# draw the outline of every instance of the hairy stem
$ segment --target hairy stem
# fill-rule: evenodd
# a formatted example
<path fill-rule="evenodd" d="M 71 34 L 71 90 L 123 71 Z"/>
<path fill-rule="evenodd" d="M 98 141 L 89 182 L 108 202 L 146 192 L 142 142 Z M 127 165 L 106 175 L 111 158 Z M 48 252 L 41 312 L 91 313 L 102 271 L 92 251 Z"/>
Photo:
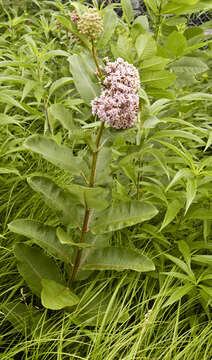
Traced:
<path fill-rule="evenodd" d="M 142 163 L 142 157 L 140 157 L 139 160 L 138 164 L 139 164 L 138 174 L 137 175 L 137 179 L 136 194 L 136 199 L 139 200 L 140 196 L 139 191 L 140 193 L 140 183 L 141 177 L 140 170 Z"/>
<path fill-rule="evenodd" d="M 94 187 L 96 169 L 97 159 L 99 151 L 99 146 L 102 134 L 104 127 L 104 122 L 102 122 L 98 131 L 95 144 L 97 149 L 93 154 L 92 161 L 90 177 L 89 183 L 89 187 Z M 80 243 L 84 242 L 86 234 L 88 231 L 88 225 L 90 217 L 91 211 L 92 210 L 86 206 L 85 209 L 83 224 L 81 232 L 80 240 L 79 241 Z M 82 248 L 78 248 L 75 260 L 71 277 L 69 283 L 69 287 L 71 287 L 73 280 L 74 280 L 78 270 L 82 254 Z"/>
<path fill-rule="evenodd" d="M 94 44 L 94 43 L 93 39 L 91 42 L 92 46 L 92 53 L 93 59 L 94 59 L 98 74 L 99 77 L 102 78 L 102 72 L 99 65 L 97 58 L 96 52 Z"/>
<path fill-rule="evenodd" d="M 47 103 L 45 99 L 44 101 L 44 106 L 45 114 L 45 118 L 48 129 L 50 135 L 53 135 L 53 130 L 50 123 L 48 112 Z"/>
<path fill-rule="evenodd" d="M 155 39 L 157 42 L 159 35 L 160 29 L 162 21 L 162 17 L 161 15 L 163 3 L 163 0 L 161 0 L 160 3 L 159 7 L 158 8 L 158 15 L 155 31 Z"/>

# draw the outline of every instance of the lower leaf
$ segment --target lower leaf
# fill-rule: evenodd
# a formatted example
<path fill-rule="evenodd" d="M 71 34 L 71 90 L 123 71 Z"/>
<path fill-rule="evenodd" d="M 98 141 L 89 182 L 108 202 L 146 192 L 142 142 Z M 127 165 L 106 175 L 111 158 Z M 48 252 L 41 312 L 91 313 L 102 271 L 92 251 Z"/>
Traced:
<path fill-rule="evenodd" d="M 49 309 L 54 310 L 58 310 L 75 305 L 79 302 L 79 298 L 72 292 L 71 293 L 70 289 L 52 280 L 43 279 L 42 282 L 42 286 L 41 299 L 43 306 Z"/>

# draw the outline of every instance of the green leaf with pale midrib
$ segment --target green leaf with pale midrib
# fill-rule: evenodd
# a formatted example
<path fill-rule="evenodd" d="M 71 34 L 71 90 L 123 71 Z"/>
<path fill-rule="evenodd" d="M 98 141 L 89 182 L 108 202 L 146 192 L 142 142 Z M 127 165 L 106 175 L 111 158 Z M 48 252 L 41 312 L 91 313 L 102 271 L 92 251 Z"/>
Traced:
<path fill-rule="evenodd" d="M 34 247 L 30 247 L 24 244 L 19 243 L 15 245 L 14 252 L 15 256 L 18 261 L 18 268 L 20 273 L 31 289 L 34 293 L 40 296 L 41 288 L 41 280 L 45 278 L 53 279 L 59 282 L 61 281 L 61 276 L 56 264 L 51 258 L 44 254 L 42 250 L 38 248 Z"/>
<path fill-rule="evenodd" d="M 82 158 L 73 156 L 72 150 L 65 146 L 59 145 L 53 140 L 44 136 L 38 135 L 34 135 L 25 140 L 24 147 L 30 150 L 43 156 L 44 158 L 60 168 L 67 170 L 75 174 L 81 174 L 86 165 Z"/>
<path fill-rule="evenodd" d="M 95 250 L 91 250 L 89 257 L 82 266 L 82 270 L 115 270 L 120 271 L 127 270 L 132 270 L 140 272 L 152 271 L 156 269 L 151 259 L 143 255 L 138 254 L 136 251 L 128 248 L 116 247 L 106 247 L 104 248 L 100 248 Z"/>
<path fill-rule="evenodd" d="M 42 282 L 42 286 L 41 299 L 43 306 L 49 309 L 54 310 L 59 310 L 65 307 L 69 307 L 75 305 L 79 302 L 79 299 L 69 288 L 62 285 L 53 280 L 44 279 L 40 282 Z"/>
<path fill-rule="evenodd" d="M 158 212 L 156 208 L 152 205 L 147 203 L 143 203 L 139 201 L 134 200 L 132 201 L 122 202 L 100 213 L 97 218 L 92 221 L 90 229 L 93 234 L 99 234 L 117 230 L 125 227 L 134 225 L 141 222 L 148 220 L 155 216 Z"/>
<path fill-rule="evenodd" d="M 22 219 L 18 219 L 20 220 L 15 220 L 8 225 L 8 226 L 11 231 L 27 237 L 34 240 L 33 241 L 37 244 L 45 249 L 51 254 L 59 258 L 67 263 L 72 263 L 72 256 L 73 252 L 72 248 L 67 245 L 64 245 L 60 243 L 57 237 L 55 228 L 48 225 L 45 225 L 39 222 L 32 220 Z"/>
<path fill-rule="evenodd" d="M 91 78 L 90 69 L 87 67 L 90 65 L 91 61 L 89 56 L 82 56 L 78 54 L 74 54 L 69 58 L 70 66 L 70 71 L 71 71 L 76 88 L 83 100 L 90 105 L 91 100 L 92 100 L 97 96 L 100 94 L 100 87 L 97 83 L 97 79 L 94 83 L 92 76 Z M 93 71 L 93 77 L 95 73 L 95 68 Z"/>
<path fill-rule="evenodd" d="M 201 73 L 208 70 L 208 67 L 205 62 L 198 58 L 187 57 L 183 57 L 178 60 L 174 61 L 170 66 L 170 67 L 173 71 L 175 73 L 178 75 L 182 75 L 183 77 L 183 73 L 188 73 L 193 75 Z"/>
<path fill-rule="evenodd" d="M 63 224 L 75 227 L 80 227 L 83 219 L 83 208 L 75 205 L 75 198 L 68 192 L 62 189 L 57 185 L 50 179 L 46 177 L 34 176 L 27 179 L 29 184 L 33 190 L 43 195 L 43 198 L 47 205 L 57 211 L 60 218 Z"/>
<path fill-rule="evenodd" d="M 116 27 L 117 21 L 118 19 L 116 14 L 113 10 L 105 8 L 104 10 L 103 19 L 103 26 L 104 28 L 102 33 L 101 34 L 96 46 L 98 47 L 96 48 L 104 48 L 107 44 L 114 32 Z"/>
<path fill-rule="evenodd" d="M 73 120 L 72 111 L 69 110 L 65 108 L 62 104 L 58 103 L 54 104 L 49 108 L 49 113 L 62 124 L 63 127 L 68 130 L 73 130 L 77 127 L 74 124 Z"/>

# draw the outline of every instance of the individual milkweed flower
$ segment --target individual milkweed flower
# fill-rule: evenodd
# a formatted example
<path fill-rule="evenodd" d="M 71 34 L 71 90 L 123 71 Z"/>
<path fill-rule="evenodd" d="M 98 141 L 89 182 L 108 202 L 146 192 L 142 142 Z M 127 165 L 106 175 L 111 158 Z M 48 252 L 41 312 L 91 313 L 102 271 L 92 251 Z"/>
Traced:
<path fill-rule="evenodd" d="M 75 11 L 74 10 L 71 14 L 71 20 L 75 23 L 79 23 L 77 22 L 81 19 L 80 18 L 77 12 Z"/>
<path fill-rule="evenodd" d="M 87 37 L 90 41 L 94 41 L 98 38 L 101 33 L 103 29 L 103 21 L 101 17 L 96 9 L 90 9 L 89 12 L 83 14 L 81 18 L 77 23 L 78 28 L 81 33 Z"/>
<path fill-rule="evenodd" d="M 115 62 L 111 62 L 107 59 L 105 59 L 106 63 L 106 67 L 102 71 L 105 76 L 103 83 L 103 89 L 99 98 L 97 97 L 91 102 L 93 115 L 97 115 L 101 121 L 103 121 L 110 126 L 119 129 L 126 129 L 135 125 L 139 107 L 139 98 L 136 92 L 140 86 L 139 74 L 136 68 L 132 65 L 120 58 L 118 58 Z"/>

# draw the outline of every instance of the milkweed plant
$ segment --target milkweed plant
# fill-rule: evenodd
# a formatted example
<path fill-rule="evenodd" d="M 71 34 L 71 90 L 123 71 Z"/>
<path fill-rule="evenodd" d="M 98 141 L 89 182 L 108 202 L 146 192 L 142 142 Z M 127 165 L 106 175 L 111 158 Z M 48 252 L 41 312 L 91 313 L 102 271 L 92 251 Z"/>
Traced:
<path fill-rule="evenodd" d="M 77 94 L 78 108 L 71 108 L 64 103 L 52 101 L 50 95 L 46 99 L 46 121 L 44 134 L 34 135 L 25 140 L 24 148 L 51 163 L 65 173 L 69 180 L 62 188 L 46 174 L 30 175 L 27 182 L 33 190 L 41 195 L 44 201 L 52 210 L 56 217 L 54 226 L 31 219 L 16 219 L 9 224 L 10 230 L 30 239 L 30 243 L 17 243 L 14 250 L 18 263 L 18 270 L 34 294 L 41 298 L 42 305 L 49 309 L 56 310 L 78 306 L 81 294 L 76 292 L 78 282 L 87 280 L 94 271 L 134 271 L 143 273 L 152 272 L 154 277 L 155 263 L 147 248 L 143 250 L 130 245 L 117 245 L 113 240 L 113 233 L 128 227 L 130 232 L 132 226 L 148 221 L 154 221 L 160 214 L 161 203 L 154 198 L 146 195 L 142 188 L 142 169 L 144 156 L 158 160 L 168 178 L 169 174 L 163 158 L 160 146 L 166 146 L 169 150 L 177 151 L 173 145 L 151 138 L 151 131 L 160 121 L 156 114 L 167 109 L 167 105 L 174 97 L 169 89 L 179 75 L 179 58 L 183 52 L 182 48 L 186 44 L 182 39 L 183 35 L 173 31 L 166 42 L 166 51 L 157 42 L 160 31 L 160 25 L 157 21 L 154 35 L 149 27 L 147 18 L 143 15 L 135 19 L 128 1 L 123 1 L 123 19 L 118 18 L 112 5 L 100 9 L 88 7 L 79 2 L 73 2 L 72 13 L 56 14 L 56 21 L 59 26 L 58 34 L 66 34 L 64 41 L 68 42 L 68 50 L 56 54 L 66 56 L 71 76 L 72 93 Z M 152 187 L 154 195 L 164 202 L 164 196 L 160 190 L 154 192 L 157 184 L 157 173 L 155 173 L 155 182 Z M 171 200 L 177 212 L 183 207 L 179 197 Z M 146 90 L 150 89 L 148 93 L 160 98 L 151 106 Z M 161 228 L 165 227 L 174 217 L 169 214 L 164 220 Z M 60 140 L 55 133 L 58 126 L 63 128 L 63 136 Z M 186 212 L 190 206 L 193 199 L 187 197 Z M 171 136 L 162 129 L 163 134 L 157 138 Z M 172 136 L 187 136 L 183 131 Z M 190 188 L 193 183 L 192 176 L 188 176 Z M 173 69 L 178 61 L 178 73 Z M 170 68 L 164 70 L 168 63 Z M 192 139 L 196 141 L 194 134 Z"/>

